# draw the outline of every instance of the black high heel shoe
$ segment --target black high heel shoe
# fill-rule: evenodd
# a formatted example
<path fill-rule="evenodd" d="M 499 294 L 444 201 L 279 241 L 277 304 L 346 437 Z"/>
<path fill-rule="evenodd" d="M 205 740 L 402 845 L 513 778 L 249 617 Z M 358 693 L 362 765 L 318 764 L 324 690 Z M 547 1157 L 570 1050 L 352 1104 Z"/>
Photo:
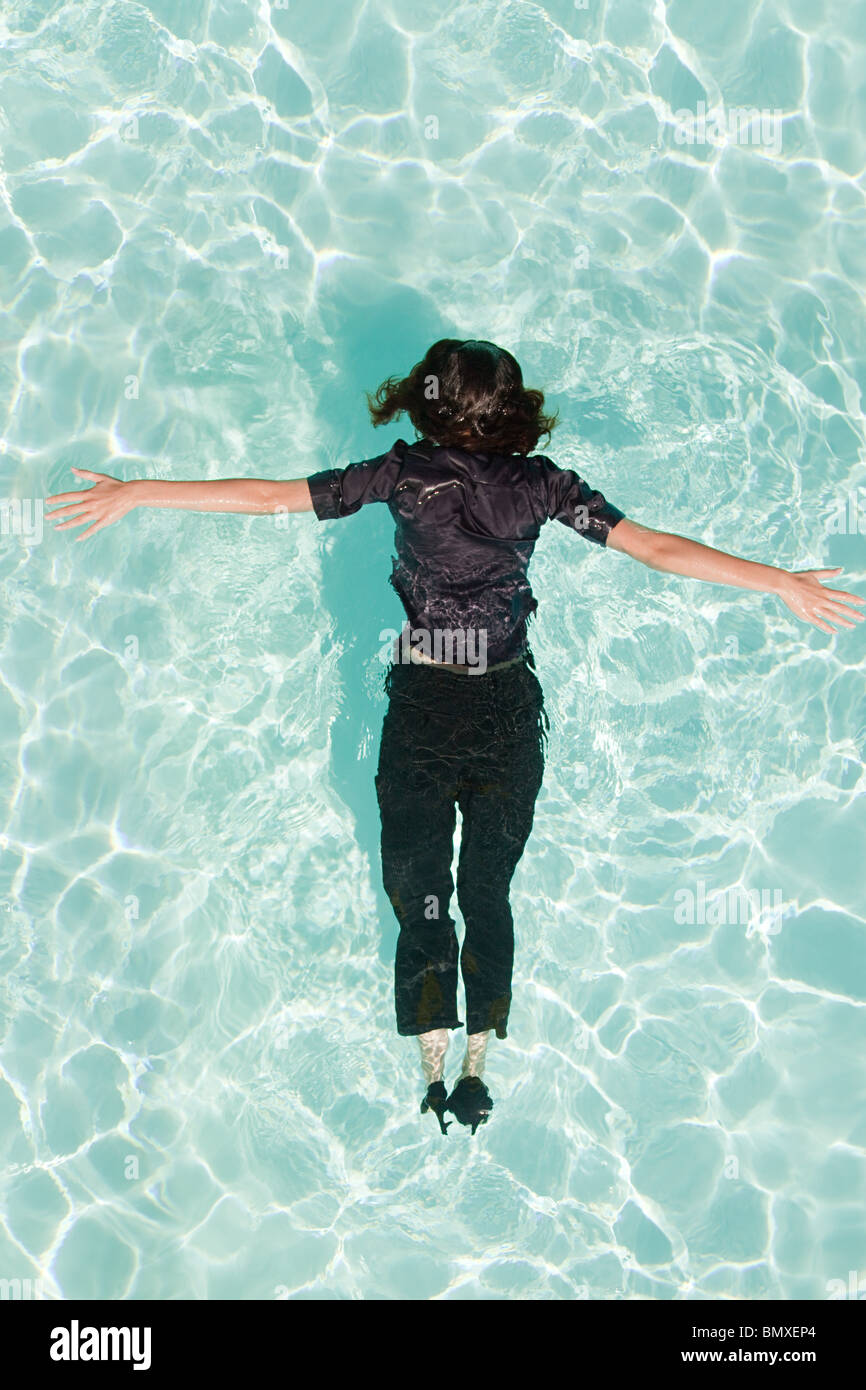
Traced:
<path fill-rule="evenodd" d="M 462 1125 L 472 1125 L 471 1132 L 473 1136 L 480 1124 L 486 1124 L 493 1107 L 493 1101 L 483 1081 L 478 1076 L 467 1076 L 460 1079 L 449 1097 L 444 1107 L 445 1113 L 451 1111 Z"/>
<path fill-rule="evenodd" d="M 451 1122 L 444 1122 L 444 1110 L 447 1097 L 447 1091 L 442 1080 L 430 1083 L 425 1097 L 422 1101 L 420 1109 L 422 1114 L 430 1110 L 434 1112 L 439 1122 L 441 1132 L 446 1135 Z"/>

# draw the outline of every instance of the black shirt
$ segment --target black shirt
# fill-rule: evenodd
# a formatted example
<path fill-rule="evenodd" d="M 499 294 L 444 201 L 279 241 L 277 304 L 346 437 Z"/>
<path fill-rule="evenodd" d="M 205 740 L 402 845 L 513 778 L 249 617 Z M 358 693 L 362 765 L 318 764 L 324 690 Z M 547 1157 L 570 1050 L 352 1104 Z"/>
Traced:
<path fill-rule="evenodd" d="M 545 456 L 472 453 L 425 439 L 410 445 L 399 438 L 388 452 L 373 459 L 315 473 L 307 479 L 316 516 L 321 520 L 349 516 L 369 502 L 386 502 L 396 524 L 396 552 L 390 581 L 400 598 L 413 629 L 486 632 L 486 659 L 490 665 L 518 656 L 527 643 L 526 622 L 537 606 L 526 574 L 541 526 L 552 518 L 603 546 L 611 529 L 625 515 L 571 470 L 561 469 Z"/>

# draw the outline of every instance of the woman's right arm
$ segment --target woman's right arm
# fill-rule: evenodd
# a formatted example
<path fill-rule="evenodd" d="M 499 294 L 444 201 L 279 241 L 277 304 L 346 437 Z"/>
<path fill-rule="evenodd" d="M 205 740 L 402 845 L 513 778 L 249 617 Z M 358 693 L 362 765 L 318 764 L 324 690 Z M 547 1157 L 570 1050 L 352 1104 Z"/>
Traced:
<path fill-rule="evenodd" d="M 827 623 L 838 623 L 848 628 L 864 617 L 848 605 L 866 603 L 863 598 L 848 592 L 823 587 L 821 577 L 842 573 L 840 568 L 790 572 L 777 567 L 747 560 L 671 533 L 656 531 L 624 518 L 607 533 L 606 548 L 622 551 L 651 568 L 709 582 L 713 582 L 777 595 L 795 615 L 830 633 L 835 629 Z"/>
<path fill-rule="evenodd" d="M 173 481 L 142 479 L 122 480 L 85 469 L 72 468 L 76 476 L 96 480 L 95 486 L 80 492 L 55 494 L 45 499 L 49 503 L 66 503 L 48 514 L 53 518 L 63 515 L 70 518 L 56 525 L 55 530 L 91 523 L 75 540 L 81 540 L 118 520 L 137 507 L 151 507 L 258 514 L 310 511 L 313 504 L 306 478 L 283 481 L 251 478 L 221 479 L 209 481 Z"/>

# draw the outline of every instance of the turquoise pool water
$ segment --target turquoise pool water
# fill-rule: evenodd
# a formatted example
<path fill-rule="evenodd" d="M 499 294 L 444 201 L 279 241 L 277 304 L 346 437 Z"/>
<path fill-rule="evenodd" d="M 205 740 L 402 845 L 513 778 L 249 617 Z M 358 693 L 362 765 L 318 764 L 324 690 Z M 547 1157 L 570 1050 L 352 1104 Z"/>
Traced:
<path fill-rule="evenodd" d="M 38 498 L 75 486 L 72 464 L 126 477 L 296 476 L 380 453 L 412 427 L 372 431 L 361 396 L 445 335 L 492 338 L 512 350 L 563 420 L 545 452 L 580 471 L 633 519 L 790 569 L 844 565 L 843 586 L 863 593 L 866 210 L 866 4 L 728 2 L 501 3 L 204 0 L 69 4 L 12 0 L 2 16 L 0 247 L 4 608 L 0 617 L 0 941 L 0 1274 L 48 1297 L 128 1299 L 829 1299 L 866 1282 L 866 987 L 863 631 L 818 632 L 768 597 L 661 575 L 548 526 L 531 568 L 540 609 L 532 639 L 553 728 L 534 832 L 514 882 L 517 953 L 509 1039 L 491 1042 L 486 1073 L 496 1111 L 474 1139 L 417 1112 L 424 1089 L 415 1041 L 396 1036 L 392 992 L 396 923 L 380 885 L 373 774 L 384 707 L 380 631 L 399 625 L 387 510 L 371 507 L 346 522 L 141 511 L 79 545 L 40 516 Z M 766 112 L 761 144 L 734 123 L 698 144 L 700 110 Z M 456 1080 L 464 1037 L 456 1033 L 445 1076 Z"/>

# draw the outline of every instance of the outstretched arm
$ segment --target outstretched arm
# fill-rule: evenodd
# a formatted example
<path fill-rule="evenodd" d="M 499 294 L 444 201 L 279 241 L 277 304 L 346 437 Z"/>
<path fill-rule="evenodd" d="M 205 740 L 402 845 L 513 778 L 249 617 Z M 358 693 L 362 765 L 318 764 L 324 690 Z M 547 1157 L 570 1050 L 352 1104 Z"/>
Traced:
<path fill-rule="evenodd" d="M 608 549 L 620 550 L 651 568 L 709 582 L 714 582 L 777 595 L 797 616 L 828 632 L 835 631 L 829 622 L 851 627 L 865 616 L 848 606 L 866 602 L 863 598 L 847 592 L 823 587 L 820 578 L 841 573 L 841 568 L 791 572 L 772 566 L 749 561 L 671 533 L 656 531 L 623 517 L 608 533 L 606 544 Z"/>
<path fill-rule="evenodd" d="M 306 478 L 283 481 L 250 478 L 220 479 L 209 481 L 172 481 L 137 479 L 125 481 L 85 469 L 72 468 L 77 477 L 97 480 L 95 486 L 80 492 L 55 494 L 45 499 L 49 503 L 66 503 L 50 513 L 50 517 L 69 516 L 68 520 L 60 522 L 55 529 L 91 523 L 75 540 L 81 540 L 118 520 L 137 507 L 179 508 L 188 510 L 265 514 L 281 511 L 297 512 L 312 510 L 312 501 Z"/>

